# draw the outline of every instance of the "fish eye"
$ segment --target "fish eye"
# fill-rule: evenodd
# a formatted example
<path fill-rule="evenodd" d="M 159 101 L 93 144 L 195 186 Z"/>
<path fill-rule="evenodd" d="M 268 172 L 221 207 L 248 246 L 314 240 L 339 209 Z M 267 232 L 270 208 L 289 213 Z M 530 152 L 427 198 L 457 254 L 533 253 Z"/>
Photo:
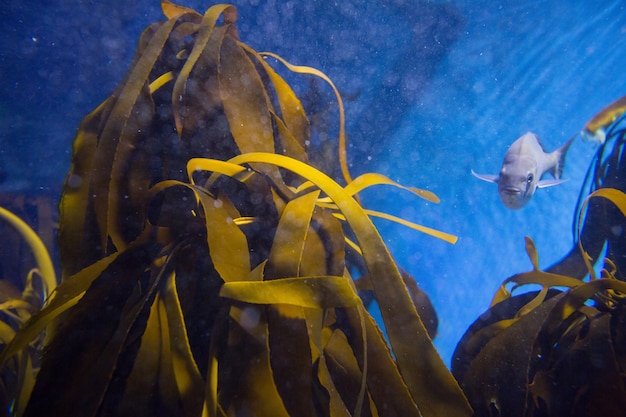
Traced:
<path fill-rule="evenodd" d="M 528 174 L 527 181 L 529 183 L 531 183 L 533 181 L 534 177 L 532 173 L 530 174 Z"/>

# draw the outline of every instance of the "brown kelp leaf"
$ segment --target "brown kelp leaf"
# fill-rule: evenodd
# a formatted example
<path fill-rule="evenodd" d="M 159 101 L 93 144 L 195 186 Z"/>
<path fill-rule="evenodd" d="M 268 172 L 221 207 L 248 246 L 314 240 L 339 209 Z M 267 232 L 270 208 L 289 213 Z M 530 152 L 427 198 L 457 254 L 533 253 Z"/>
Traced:
<path fill-rule="evenodd" d="M 381 174 L 375 173 L 366 173 L 359 176 L 345 186 L 345 191 L 351 195 L 355 195 L 367 188 L 377 185 L 390 185 L 410 192 L 432 203 L 439 203 L 440 201 L 438 197 L 433 193 L 427 190 L 420 189 L 413 187 L 407 187 L 400 184 Z"/>
<path fill-rule="evenodd" d="M 464 390 L 477 415 L 497 415 L 514 417 L 519 416 L 525 416 L 525 402 L 528 383 L 527 372 L 533 359 L 534 344 L 541 327 L 560 297 L 553 297 L 508 327 L 506 332 L 502 332 L 487 342 L 472 360 L 461 381 Z"/>
<path fill-rule="evenodd" d="M 573 288 L 581 284 L 580 280 L 566 276 L 544 272 L 539 269 L 538 262 L 538 255 L 533 240 L 526 235 L 525 240 L 526 251 L 533 266 L 533 270 L 525 273 L 517 274 L 505 280 L 500 287 L 494 296 L 490 305 L 491 307 L 511 297 L 511 291 L 506 287 L 510 284 L 514 284 L 513 290 L 521 286 L 529 284 L 537 284 L 541 285 L 545 288 L 554 287 L 562 287 Z"/>
<path fill-rule="evenodd" d="M 8 222 L 12 227 L 16 229 L 26 242 L 33 252 L 38 271 L 46 287 L 44 296 L 46 296 L 54 291 L 57 285 L 56 273 L 50 257 L 44 244 L 37 234 L 22 220 L 17 216 L 4 208 L 0 207 L 0 219 Z"/>
<path fill-rule="evenodd" d="M 623 216 L 626 216 L 626 194 L 619 190 L 612 188 L 600 188 L 587 196 L 581 206 L 578 224 L 577 227 L 577 236 L 580 236 L 583 222 L 585 217 L 583 213 L 584 213 L 590 200 L 595 197 L 602 197 L 609 200 L 619 209 Z M 595 280 L 595 272 L 590 262 L 591 258 L 584 249 L 582 245 L 582 239 L 578 238 L 578 244 L 580 252 L 587 267 L 590 276 Z"/>
<path fill-rule="evenodd" d="M 584 303 L 595 295 L 609 290 L 626 295 L 626 283 L 612 278 L 605 279 L 599 279 L 588 282 L 571 289 L 567 294 L 551 312 L 550 318 L 546 322 L 546 326 L 542 331 L 549 334 L 554 332 L 559 325 L 584 305 Z"/>
<path fill-rule="evenodd" d="M 624 385 L 623 374 L 616 357 L 611 334 L 612 315 L 608 313 L 600 313 L 596 310 L 593 316 L 578 318 L 567 327 L 566 331 L 558 335 L 558 342 L 547 350 L 543 349 L 538 353 L 539 359 L 536 363 L 532 375 L 527 402 L 527 413 L 537 415 L 588 415 L 621 416 L 626 406 L 626 390 Z"/>
<path fill-rule="evenodd" d="M 534 242 L 530 237 L 526 236 L 524 237 L 525 241 L 525 245 L 527 254 L 533 266 L 534 271 L 535 270 L 539 270 L 538 256 L 536 248 L 534 244 Z"/>
<path fill-rule="evenodd" d="M 88 264 L 97 260 L 102 251 L 98 249 L 98 245 L 101 241 L 101 237 L 97 231 L 90 227 L 88 216 L 88 210 L 94 210 L 90 207 L 91 172 L 94 168 L 94 158 L 101 129 L 115 102 L 113 97 L 109 97 L 93 111 L 83 119 L 78 129 L 73 145 L 72 166 L 65 180 L 59 208 L 59 230 L 58 234 L 62 273 L 63 279 L 76 273 Z"/>
<path fill-rule="evenodd" d="M 53 322 L 56 318 L 68 309 L 75 305 L 90 285 L 111 262 L 114 261 L 118 254 L 114 254 L 94 264 L 62 282 L 55 291 L 55 295 L 45 307 L 30 318 L 6 347 L 0 353 L 0 364 L 4 364 L 6 360 L 26 347 L 30 341 L 34 339 L 47 327 L 46 332 L 46 337 L 48 341 L 55 335 L 55 328 L 59 325 Z"/>
<path fill-rule="evenodd" d="M 251 270 L 249 250 L 246 237 L 239 227 L 235 224 L 234 219 L 240 216 L 238 212 L 226 195 L 221 195 L 214 199 L 201 190 L 197 195 L 201 201 L 204 212 L 207 229 L 207 240 L 211 259 L 217 271 L 225 282 L 236 281 L 242 281 L 248 279 Z"/>
<path fill-rule="evenodd" d="M 233 280 L 247 280 L 250 276 L 251 269 L 249 251 L 247 239 L 235 221 L 240 215 L 236 208 L 225 194 L 216 198 L 210 195 L 205 189 L 194 184 L 193 177 L 194 172 L 201 169 L 223 173 L 234 176 L 246 170 L 241 167 L 236 168 L 232 165 L 216 160 L 211 161 L 200 159 L 192 159 L 188 165 L 188 173 L 191 184 L 173 180 L 162 181 L 150 189 L 153 196 L 172 187 L 183 187 L 192 191 L 197 201 L 202 209 L 207 232 L 207 242 L 212 262 L 223 280 L 227 282 Z M 228 235 L 228 239 L 223 238 Z"/>
<path fill-rule="evenodd" d="M 192 353 L 187 332 L 177 288 L 176 276 L 173 271 L 167 278 L 165 290 L 162 299 L 167 315 L 167 324 L 169 328 L 171 349 L 171 356 L 173 372 L 185 415 L 189 417 L 197 416 L 201 413 L 203 402 L 204 382 Z"/>
<path fill-rule="evenodd" d="M 132 76 L 128 78 L 116 100 L 101 132 L 93 163 L 97 169 L 91 170 L 91 183 L 94 195 L 93 199 L 97 222 L 102 234 L 101 241 L 102 248 L 107 248 L 107 238 L 110 237 L 114 246 L 120 250 L 126 247 L 128 242 L 124 239 L 119 217 L 119 206 L 124 197 L 118 193 L 120 177 L 111 177 L 114 167 L 124 166 L 127 162 L 127 147 L 134 145 L 138 137 L 137 126 L 127 125 L 143 91 L 147 88 L 149 75 L 178 19 L 171 19 L 160 26 L 135 64 L 132 70 Z M 145 105 L 140 101 L 141 105 L 139 111 L 145 111 Z"/>
<path fill-rule="evenodd" d="M 200 55 L 186 78 L 184 72 L 180 72 L 173 87 L 171 103 L 175 124 L 179 138 L 190 145 L 197 141 L 203 154 L 207 154 L 220 158 L 227 158 L 232 156 L 235 145 L 230 138 L 230 132 L 223 110 L 219 93 L 218 70 L 220 49 L 225 37 L 235 30 L 233 24 L 228 24 L 214 27 Z M 198 46 L 199 38 L 203 25 L 194 36 L 195 40 L 192 51 Z M 174 95 L 177 88 L 181 88 L 181 80 L 185 80 L 183 95 Z M 183 70 L 193 57 L 189 56 L 185 62 Z M 218 142 L 226 139 L 225 143 Z"/>
<path fill-rule="evenodd" d="M 370 216 L 376 217 L 391 221 L 413 229 L 432 236 L 445 241 L 451 244 L 455 244 L 458 240 L 458 236 L 457 236 L 418 224 L 404 220 L 404 219 L 384 213 L 372 210 L 364 210 Z"/>
<path fill-rule="evenodd" d="M 245 51 L 238 46 L 235 40 L 229 37 L 225 37 L 220 50 L 220 58 L 218 71 L 219 77 L 220 94 L 231 132 L 239 150 L 243 154 L 254 152 L 274 152 L 275 146 L 270 111 L 271 105 L 262 81 L 254 65 Z M 282 178 L 277 169 L 271 166 L 254 167 L 254 168 L 269 175 L 276 183 L 282 182 Z"/>
<path fill-rule="evenodd" d="M 321 309 L 354 306 L 359 304 L 360 300 L 349 281 L 344 277 L 324 276 L 326 277 L 296 277 L 265 281 L 234 281 L 225 283 L 220 290 L 220 296 L 252 304 L 282 304 Z"/>
<path fill-rule="evenodd" d="M 385 339 L 372 317 L 368 314 L 361 314 L 357 309 L 352 308 L 339 310 L 338 325 L 348 337 L 350 344 L 356 351 L 357 357 L 363 357 L 364 352 L 360 342 L 363 338 L 361 327 L 361 316 L 364 324 L 368 365 L 366 377 L 368 391 L 375 405 L 375 409 L 381 417 L 388 416 L 421 416 L 417 406 L 408 389 L 392 356 Z"/>
<path fill-rule="evenodd" d="M 163 24 L 150 25 L 142 34 L 134 61 L 124 80 L 110 97 L 84 120 L 75 140 L 72 166 L 65 183 L 61 204 L 59 236 L 64 277 L 70 276 L 91 263 L 112 252 L 115 248 L 106 246 L 109 232 L 113 233 L 116 242 L 123 247 L 137 236 L 143 227 L 143 210 L 145 193 L 152 179 L 147 166 L 153 155 L 162 145 L 151 135 L 146 143 L 146 137 L 153 121 L 153 115 L 149 85 L 152 77 L 158 77 L 159 73 L 168 71 L 155 67 L 165 45 L 177 36 L 180 28 L 185 28 L 190 15 L 185 15 Z M 126 181 L 121 181 L 120 176 L 128 177 Z"/>
<path fill-rule="evenodd" d="M 109 174 L 108 199 L 107 233 L 113 244 L 117 250 L 123 250 L 138 234 L 143 226 L 144 219 L 132 207 L 143 207 L 145 203 L 145 198 L 152 182 L 152 171 L 150 167 L 152 155 L 137 151 L 141 143 L 147 141 L 146 133 L 146 121 L 155 118 L 155 106 L 146 84 L 134 100 L 133 106 L 129 115 L 122 115 L 126 118 L 124 128 L 118 132 L 108 132 L 116 136 L 107 136 L 111 141 L 117 143 L 115 149 Z M 128 216 L 129 210 L 134 216 Z"/>
<path fill-rule="evenodd" d="M 120 386 L 115 386 L 114 379 L 118 372 L 126 372 L 134 354 L 133 333 L 143 333 L 149 309 L 148 301 L 153 294 L 156 282 L 145 270 L 154 260 L 160 249 L 160 244 L 152 243 L 130 248 L 119 256 L 93 283 L 79 302 L 64 319 L 65 325 L 59 329 L 55 337 L 47 347 L 32 395 L 25 416 L 56 415 L 71 415 L 94 416 L 104 407 L 114 406 Z"/>
<path fill-rule="evenodd" d="M 533 246 L 528 251 L 534 265 L 533 271 L 509 278 L 503 285 L 514 283 L 515 287 L 531 283 L 542 285 L 542 291 L 503 298 L 470 327 L 457 347 L 453 360 L 453 372 L 462 384 L 474 408 L 480 416 L 492 414 L 512 416 L 543 415 L 594 415 L 600 409 L 603 415 L 620 415 L 624 406 L 623 395 L 626 391 L 609 324 L 623 319 L 623 295 L 626 291 L 626 283 L 615 279 L 608 270 L 602 279 L 593 279 L 589 282 L 554 274 L 545 273 L 537 269 L 537 255 Z M 564 293 L 550 287 L 569 288 Z M 587 305 L 593 299 L 593 305 Z"/>
<path fill-rule="evenodd" d="M 299 145 L 304 149 L 306 148 L 306 142 L 309 138 L 309 122 L 301 102 L 289 85 L 283 78 L 279 76 L 263 57 L 247 45 L 239 41 L 240 47 L 257 59 L 269 76 L 276 93 L 276 97 L 280 107 L 282 118 L 286 127 L 296 140 Z M 290 152 L 286 154 L 294 157 L 298 157 Z"/>
<path fill-rule="evenodd" d="M 281 214 L 274 238 L 268 261 L 265 268 L 266 274 L 266 279 L 270 279 L 300 276 L 300 268 L 304 257 L 311 258 L 316 262 L 325 263 L 325 252 L 318 253 L 304 252 L 305 245 L 311 226 L 311 220 L 317 199 L 319 195 L 319 190 L 302 195 L 288 202 Z"/>
<path fill-rule="evenodd" d="M 304 268 L 306 275 L 314 275 L 313 271 L 315 271 L 323 268 L 326 272 L 323 275 L 336 275 L 334 276 L 344 275 L 346 264 L 345 253 L 344 232 L 341 223 L 327 210 L 322 209 L 318 206 L 314 211 L 311 226 L 314 233 L 309 233 L 309 238 L 305 244 L 309 246 L 314 234 L 317 238 L 316 243 L 319 239 L 319 244 L 323 245 L 326 255 L 325 264 L 316 267 L 312 265 L 308 267 Z"/>
<path fill-rule="evenodd" d="M 178 392 L 172 364 L 171 343 L 166 310 L 161 296 L 157 293 L 151 307 L 145 330 L 141 338 L 141 344 L 126 383 L 126 395 L 119 407 L 119 415 L 159 415 L 159 413 L 170 415 L 181 415 L 182 411 L 178 401 Z"/>
<path fill-rule="evenodd" d="M 336 417 L 351 417 L 351 413 L 345 405 L 337 387 L 331 377 L 325 357 L 321 356 L 317 363 L 313 363 L 315 368 L 316 366 L 318 379 L 320 384 L 328 395 L 328 412 L 324 413 Z"/>
<path fill-rule="evenodd" d="M 62 290 L 72 298 L 46 313 L 50 319 L 62 311 L 65 326 L 58 329 L 48 351 L 28 415 L 44 412 L 110 415 L 118 412 L 178 415 L 222 415 L 389 415 L 462 416 L 471 413 L 467 401 L 437 354 L 397 268 L 370 219 L 355 199 L 357 191 L 348 192 L 333 180 L 305 164 L 308 121 L 297 96 L 259 54 L 237 40 L 234 6 L 214 5 L 203 16 L 164 0 L 161 5 L 169 21 L 151 27 L 141 39 L 137 58 L 124 82 L 89 124 L 79 154 L 93 150 L 93 160 L 85 159 L 86 189 L 77 182 L 76 192 L 67 194 L 65 221 L 78 214 L 84 225 L 66 230 L 73 238 L 63 243 L 96 243 L 93 255 L 72 265 L 76 273 L 93 264 Z M 382 309 L 393 352 L 389 352 L 384 337 L 361 303 L 346 265 L 343 226 L 331 213 L 344 217 L 355 235 L 359 263 L 362 259 Z M 350 181 L 346 158 L 343 105 L 332 81 L 315 69 L 287 65 L 293 70 L 322 77 L 334 88 L 340 108 L 340 159 L 345 180 Z M 68 376 L 48 393 L 45 387 L 66 367 Z M 134 395 L 142 395 L 142 388 L 150 398 L 131 404 Z M 435 202 L 434 194 L 407 189 Z M 184 165 L 193 156 L 186 168 L 190 183 L 183 183 Z M 320 198 L 322 194 L 330 196 L 326 207 Z M 171 137 L 174 126 L 181 140 Z M 309 180 L 312 187 L 297 189 Z"/>
<path fill-rule="evenodd" d="M 169 19 L 175 18 L 185 13 L 199 14 L 195 10 L 182 6 L 172 3 L 168 0 L 161 0 L 161 7 L 164 15 Z"/>
<path fill-rule="evenodd" d="M 354 415 L 370 415 L 369 400 L 363 401 L 363 405 L 357 404 L 357 400 L 361 394 L 362 385 L 363 371 L 345 334 L 339 330 L 334 330 L 331 335 L 325 347 L 324 354 L 329 373 L 332 379 L 334 385 L 339 392 L 344 406 L 350 411 L 354 410 Z M 361 408 L 359 414 L 357 408 Z"/>
<path fill-rule="evenodd" d="M 183 67 L 180 71 L 173 88 L 172 97 L 172 107 L 175 124 L 179 137 L 183 137 L 183 117 L 181 114 L 181 106 L 187 94 L 187 84 L 192 71 L 205 51 L 219 51 L 219 48 L 206 48 L 209 41 L 213 34 L 218 18 L 223 15 L 224 23 L 224 27 L 236 21 L 237 15 L 236 8 L 227 4 L 220 4 L 211 7 L 205 12 L 200 25 L 200 29 L 195 39 L 193 48 Z M 219 38 L 216 45 L 220 45 L 225 32 L 219 32 Z"/>
<path fill-rule="evenodd" d="M 282 149 L 282 154 L 290 156 L 303 162 L 307 162 L 308 160 L 304 145 L 300 143 L 296 136 L 274 112 L 271 112 L 273 120 L 277 127 L 280 144 L 279 149 Z"/>
<path fill-rule="evenodd" d="M 552 309 L 543 324 L 535 345 L 533 366 L 529 369 L 530 393 L 527 402 L 527 408 L 531 414 L 573 415 L 580 412 L 584 415 L 594 415 L 598 411 L 603 415 L 621 415 L 625 405 L 624 398 L 625 389 L 620 361 L 624 360 L 615 356 L 618 350 L 612 337 L 611 325 L 623 326 L 624 299 L 622 295 L 626 289 L 626 283 L 612 278 L 604 278 L 585 283 L 567 292 Z M 594 298 L 599 305 L 604 299 L 606 303 L 601 309 L 585 305 L 588 300 Z"/>
<path fill-rule="evenodd" d="M 313 398 L 313 382 L 312 355 L 309 340 L 309 332 L 303 307 L 295 305 L 281 304 L 266 307 L 267 317 L 269 355 L 273 378 L 277 389 L 281 396 L 284 405 L 289 414 L 306 417 L 312 417 L 317 415 L 314 405 L 317 401 Z"/>
<path fill-rule="evenodd" d="M 406 187 L 396 182 L 381 174 L 373 173 L 365 173 L 356 178 L 345 186 L 344 190 L 350 195 L 356 196 L 360 192 L 370 187 L 378 185 L 389 185 L 409 191 L 414 194 L 431 202 L 436 203 L 440 201 L 434 193 L 413 187 Z M 366 210 L 368 215 L 388 220 L 433 236 L 450 243 L 454 244 L 458 241 L 458 237 L 453 235 L 420 225 L 392 215 L 371 210 Z M 336 205 L 332 204 L 328 198 L 324 198 L 319 200 L 326 208 L 336 209 Z M 310 182 L 301 185 L 300 189 L 304 189 L 311 186 Z M 335 213 L 336 216 L 344 221 L 345 217 L 339 213 Z"/>
<path fill-rule="evenodd" d="M 471 409 L 458 385 L 437 353 L 418 314 L 392 258 L 376 229 L 367 215 L 355 200 L 345 192 L 343 188 L 329 177 L 312 167 L 281 155 L 258 153 L 247 153 L 231 159 L 231 163 L 241 164 L 257 162 L 268 163 L 293 171 L 317 185 L 337 206 L 345 216 L 357 239 L 363 253 L 363 258 L 370 274 L 377 300 L 379 303 L 385 324 L 401 373 L 424 416 L 445 414 L 451 416 L 471 415 Z M 415 356 L 414 351 L 419 351 L 421 355 Z"/>
<path fill-rule="evenodd" d="M 263 416 L 289 417 L 282 398 L 273 380 L 268 343 L 269 337 L 265 309 L 254 306 L 244 306 L 242 311 L 250 313 L 241 315 L 237 318 L 232 316 L 228 329 L 228 338 L 219 343 L 228 342 L 217 359 L 218 383 L 218 390 L 217 394 L 221 405 L 229 415 L 250 414 L 252 413 Z"/>
<path fill-rule="evenodd" d="M 345 116 L 343 102 L 338 90 L 328 76 L 319 70 L 310 67 L 293 65 L 288 62 L 279 56 L 275 54 L 267 52 L 263 52 L 259 55 L 271 57 L 282 63 L 290 70 L 296 73 L 308 74 L 316 76 L 322 79 L 330 85 L 337 99 L 339 110 L 339 116 L 340 120 L 338 144 L 339 154 L 339 160 L 342 174 L 346 183 L 350 183 L 352 178 L 349 172 L 347 157 L 347 143 L 345 131 Z"/>
<path fill-rule="evenodd" d="M 419 314 L 421 319 L 425 326 L 431 339 L 434 339 L 437 333 L 438 323 L 438 318 L 435 310 L 428 296 L 418 285 L 416 279 L 411 276 L 405 271 L 401 269 L 401 276 L 409 292 Z"/>
<path fill-rule="evenodd" d="M 514 285 L 513 289 L 530 284 L 537 284 L 548 288 L 551 287 L 561 287 L 574 288 L 582 284 L 582 281 L 578 280 L 578 279 L 556 274 L 549 273 L 538 270 L 533 270 L 528 272 L 517 274 L 504 281 L 494 296 L 490 305 L 493 306 L 511 297 L 511 293 L 507 287 L 512 282 Z"/>

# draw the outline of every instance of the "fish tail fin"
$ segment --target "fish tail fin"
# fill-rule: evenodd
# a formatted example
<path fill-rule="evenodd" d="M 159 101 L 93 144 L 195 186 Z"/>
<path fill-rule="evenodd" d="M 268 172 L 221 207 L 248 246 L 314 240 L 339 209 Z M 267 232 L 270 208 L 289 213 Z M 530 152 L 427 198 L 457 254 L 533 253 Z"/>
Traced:
<path fill-rule="evenodd" d="M 576 136 L 575 135 L 571 138 L 557 150 L 552 153 L 555 155 L 556 160 L 556 164 L 554 166 L 550 171 L 551 175 L 556 179 L 560 179 L 562 175 L 565 162 L 566 155 L 568 150 Z"/>

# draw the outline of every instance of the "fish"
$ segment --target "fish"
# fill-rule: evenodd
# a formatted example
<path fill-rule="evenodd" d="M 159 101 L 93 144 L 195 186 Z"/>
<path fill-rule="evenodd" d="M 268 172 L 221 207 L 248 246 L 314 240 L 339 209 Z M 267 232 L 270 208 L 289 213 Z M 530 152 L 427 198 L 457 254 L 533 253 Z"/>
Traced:
<path fill-rule="evenodd" d="M 583 140 L 595 142 L 601 145 L 605 143 L 607 130 L 614 122 L 622 117 L 626 112 L 626 96 L 623 96 L 610 104 L 603 109 L 590 120 L 582 129 L 581 134 Z"/>
<path fill-rule="evenodd" d="M 506 207 L 513 210 L 521 209 L 530 201 L 537 188 L 543 188 L 558 185 L 568 180 L 561 178 L 565 161 L 566 154 L 576 135 L 572 137 L 558 149 L 550 153 L 546 153 L 538 136 L 531 132 L 527 132 L 516 140 L 510 147 L 506 153 L 499 175 L 490 175 L 478 174 L 471 169 L 471 174 L 482 180 L 498 184 L 498 192 L 501 200 Z M 550 173 L 555 179 L 541 179 L 546 172 Z"/>

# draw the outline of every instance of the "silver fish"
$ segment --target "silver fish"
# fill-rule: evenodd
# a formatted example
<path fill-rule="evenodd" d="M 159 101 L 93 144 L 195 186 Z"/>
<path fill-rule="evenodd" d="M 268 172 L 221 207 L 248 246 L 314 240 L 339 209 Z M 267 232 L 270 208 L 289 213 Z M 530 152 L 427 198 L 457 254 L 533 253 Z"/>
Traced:
<path fill-rule="evenodd" d="M 574 138 L 570 139 L 556 151 L 550 153 L 546 153 L 538 136 L 531 132 L 527 132 L 514 142 L 506 152 L 501 170 L 499 175 L 482 175 L 471 171 L 474 176 L 480 179 L 498 184 L 498 193 L 504 205 L 511 209 L 519 209 L 526 205 L 534 194 L 536 189 L 557 185 L 568 180 L 561 179 L 566 153 Z M 542 180 L 541 178 L 547 171 L 555 178 L 550 180 Z"/>

